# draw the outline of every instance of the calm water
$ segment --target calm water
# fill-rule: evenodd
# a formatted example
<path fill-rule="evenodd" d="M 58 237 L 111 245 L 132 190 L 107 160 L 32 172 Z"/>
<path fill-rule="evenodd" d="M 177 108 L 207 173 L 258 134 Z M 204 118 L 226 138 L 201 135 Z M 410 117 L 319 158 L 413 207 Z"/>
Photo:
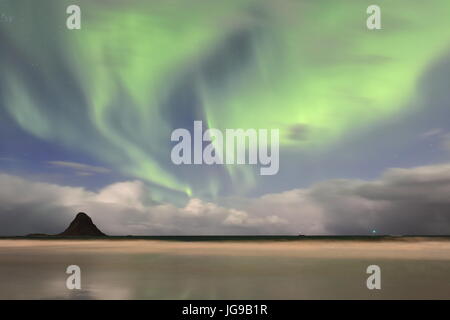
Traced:
<path fill-rule="evenodd" d="M 216 242 L 210 241 L 194 242 L 139 240 L 0 240 L 0 299 L 7 299 L 326 299 L 450 299 L 450 241 L 430 240 L 384 241 L 235 241 Z M 366 287 L 366 267 L 372 264 L 380 265 L 382 272 L 382 289 L 369 291 Z M 67 265 L 79 265 L 82 273 L 82 290 L 69 291 L 66 287 Z"/>

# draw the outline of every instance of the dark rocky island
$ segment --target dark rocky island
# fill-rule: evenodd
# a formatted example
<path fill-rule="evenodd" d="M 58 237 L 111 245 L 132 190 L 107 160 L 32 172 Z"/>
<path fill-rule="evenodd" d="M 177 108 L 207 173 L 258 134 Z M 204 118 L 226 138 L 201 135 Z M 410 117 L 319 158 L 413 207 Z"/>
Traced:
<path fill-rule="evenodd" d="M 83 212 L 79 212 L 75 218 L 64 232 L 55 235 L 39 234 L 30 234 L 26 237 L 54 237 L 52 236 L 61 237 L 103 237 L 108 236 L 101 231 L 100 231 L 89 216 Z"/>
<path fill-rule="evenodd" d="M 68 228 L 63 232 L 56 236 L 91 236 L 95 237 L 102 236 L 107 236 L 102 232 L 101 232 L 93 222 L 91 218 L 84 212 L 80 212 L 70 224 Z"/>

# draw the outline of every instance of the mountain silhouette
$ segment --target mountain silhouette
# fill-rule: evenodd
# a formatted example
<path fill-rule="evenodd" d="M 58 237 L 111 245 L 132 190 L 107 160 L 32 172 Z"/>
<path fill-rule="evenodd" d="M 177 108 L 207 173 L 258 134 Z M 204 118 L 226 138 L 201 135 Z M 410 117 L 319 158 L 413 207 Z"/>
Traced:
<path fill-rule="evenodd" d="M 70 224 L 68 228 L 63 232 L 56 236 L 95 236 L 93 237 L 100 236 L 107 236 L 99 230 L 93 222 L 91 218 L 84 212 L 80 212 Z"/>

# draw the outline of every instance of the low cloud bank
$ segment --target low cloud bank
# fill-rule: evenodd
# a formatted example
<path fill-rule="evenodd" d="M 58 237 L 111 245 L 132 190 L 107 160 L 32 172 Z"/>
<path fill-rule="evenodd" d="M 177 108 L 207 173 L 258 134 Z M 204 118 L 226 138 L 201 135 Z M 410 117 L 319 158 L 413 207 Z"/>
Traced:
<path fill-rule="evenodd" d="M 170 204 L 155 204 L 151 198 L 151 191 L 141 181 L 131 181 L 112 184 L 97 192 L 93 192 L 83 189 L 29 181 L 23 178 L 6 174 L 0 174 L 0 235 L 23 235 L 29 233 L 58 233 L 64 229 L 78 211 L 87 212 L 103 232 L 114 235 L 122 235 L 239 234 L 367 234 L 375 230 L 380 234 L 450 234 L 450 163 L 406 169 L 389 169 L 376 181 L 348 180 L 331 180 L 314 185 L 307 189 L 297 189 L 276 194 L 269 194 L 253 199 L 239 199 L 234 203 L 230 200 L 224 206 L 194 198 L 190 199 L 186 205 L 180 208 Z"/>

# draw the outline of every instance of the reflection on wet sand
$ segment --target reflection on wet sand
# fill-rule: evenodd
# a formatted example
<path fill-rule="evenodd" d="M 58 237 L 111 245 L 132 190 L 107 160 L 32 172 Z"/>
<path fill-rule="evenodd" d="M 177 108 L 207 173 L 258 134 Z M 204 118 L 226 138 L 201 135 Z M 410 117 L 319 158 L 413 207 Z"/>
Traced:
<path fill-rule="evenodd" d="M 251 241 L 195 242 L 140 240 L 0 240 L 0 298 L 5 299 L 209 299 L 416 299 L 450 299 L 450 241 L 437 239 L 414 239 L 406 241 L 311 241 L 307 240 L 291 241 Z M 378 264 L 382 270 L 382 289 L 373 291 L 366 289 L 366 267 L 371 264 Z M 82 290 L 69 291 L 66 287 L 66 267 L 73 264 L 80 266 L 82 271 Z"/>

